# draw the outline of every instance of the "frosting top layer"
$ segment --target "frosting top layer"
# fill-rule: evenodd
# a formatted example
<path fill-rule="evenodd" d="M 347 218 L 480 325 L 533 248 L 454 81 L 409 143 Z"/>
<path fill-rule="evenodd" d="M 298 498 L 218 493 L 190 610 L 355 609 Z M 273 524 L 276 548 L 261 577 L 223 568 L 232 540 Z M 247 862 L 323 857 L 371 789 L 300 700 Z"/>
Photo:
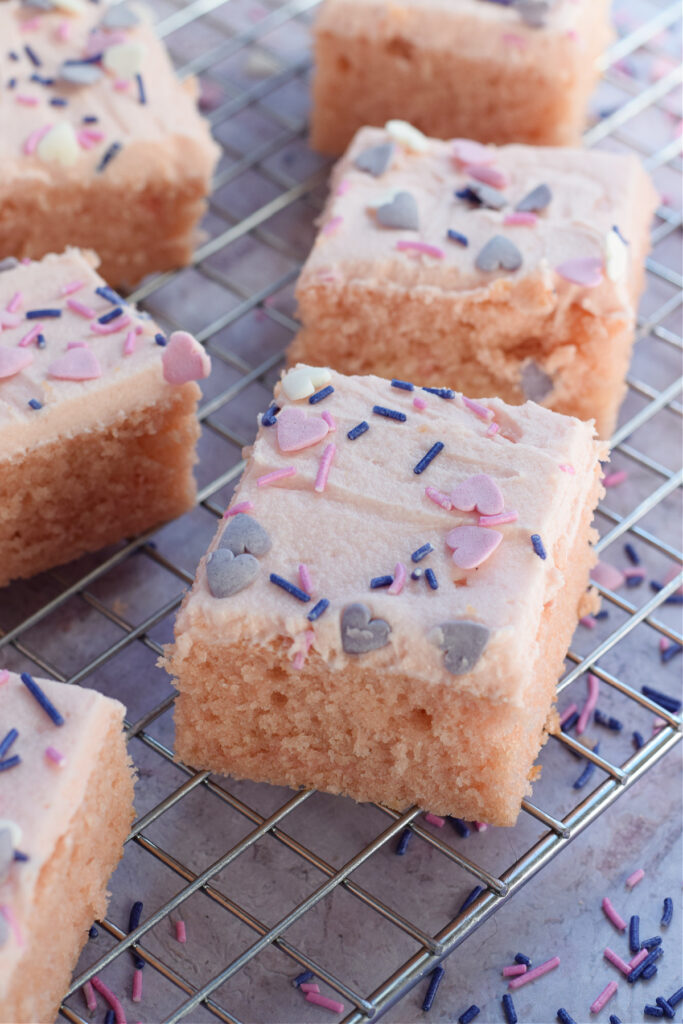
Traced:
<path fill-rule="evenodd" d="M 277 412 L 262 423 L 232 506 L 198 572 L 194 588 L 179 616 L 176 633 L 179 649 L 202 636 L 202 643 L 273 642 L 282 637 L 291 643 L 290 657 L 300 666 L 309 646 L 340 673 L 353 658 L 412 676 L 417 684 L 454 686 L 493 700 L 521 704 L 537 651 L 536 638 L 544 606 L 563 587 L 563 572 L 604 449 L 593 441 L 593 426 L 529 404 L 511 408 L 495 398 L 474 403 L 451 391 L 442 396 L 417 388 L 405 390 L 377 377 L 345 377 L 331 371 L 298 367 L 276 389 Z M 482 526 L 478 511 L 465 511 L 472 488 L 481 510 L 499 511 L 498 489 L 504 510 L 517 514 Z M 271 573 L 295 585 L 311 598 L 304 602 L 271 580 Z M 356 654 L 351 648 L 375 632 L 386 643 Z M 447 640 L 462 621 L 470 624 L 452 651 Z M 464 644 L 473 670 L 454 674 Z M 321 598 L 330 603 L 312 622 L 307 616 Z M 326 387 L 334 389 L 311 405 L 308 395 Z M 473 658 L 482 633 L 488 633 L 483 653 Z M 539 535 L 546 558 L 535 551 L 532 535 Z M 364 607 L 344 623 L 350 605 Z M 251 519 L 267 532 L 265 541 Z M 412 556 L 427 544 L 423 557 Z M 245 512 L 250 521 L 230 513 Z"/>

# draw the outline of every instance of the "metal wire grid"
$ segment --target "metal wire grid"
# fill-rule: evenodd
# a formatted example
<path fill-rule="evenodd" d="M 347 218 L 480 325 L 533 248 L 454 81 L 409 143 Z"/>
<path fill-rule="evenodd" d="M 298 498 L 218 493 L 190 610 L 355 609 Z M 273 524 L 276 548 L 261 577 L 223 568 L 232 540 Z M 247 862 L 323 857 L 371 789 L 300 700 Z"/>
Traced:
<path fill-rule="evenodd" d="M 201 1004 L 217 1020 L 240 1024 L 239 1019 L 215 998 L 216 990 L 269 946 L 291 958 L 293 968 L 310 969 L 353 1007 L 344 1024 L 356 1024 L 383 1014 L 632 785 L 681 739 L 681 717 L 663 710 L 615 674 L 597 664 L 642 623 L 674 643 L 682 639 L 657 613 L 682 583 L 679 574 L 639 607 L 623 595 L 600 588 L 607 605 L 622 613 L 622 622 L 587 653 L 568 652 L 569 669 L 558 686 L 562 691 L 589 669 L 606 685 L 667 722 L 663 728 L 621 764 L 615 764 L 564 734 L 553 740 L 591 760 L 607 777 L 561 818 L 525 799 L 522 812 L 543 827 L 539 839 L 505 870 L 494 875 L 419 824 L 417 807 L 401 814 L 381 806 L 387 828 L 339 869 L 287 833 L 287 816 L 311 798 L 311 792 L 298 792 L 267 818 L 217 783 L 207 773 L 180 766 L 187 780 L 136 822 L 127 840 L 172 871 L 185 885 L 128 936 L 109 919 L 102 923 L 115 945 L 73 982 L 69 995 L 131 948 L 177 990 L 181 1004 L 166 1019 L 166 1024 L 188 1019 Z M 325 179 L 326 167 L 297 182 L 265 161 L 305 135 L 305 124 L 265 103 L 281 86 L 309 72 L 308 58 L 290 63 L 250 88 L 234 88 L 210 117 L 216 129 L 247 109 L 256 109 L 275 124 L 277 133 L 245 154 L 223 145 L 232 164 L 217 173 L 216 190 L 256 167 L 279 193 L 240 221 L 214 202 L 212 212 L 223 226 L 196 251 L 193 266 L 199 274 L 226 289 L 231 301 L 228 311 L 203 326 L 198 335 L 215 357 L 240 375 L 238 380 L 201 407 L 202 428 L 235 447 L 250 442 L 219 422 L 216 415 L 255 381 L 263 381 L 282 359 L 279 350 L 253 368 L 238 355 L 214 344 L 217 334 L 255 309 L 288 332 L 296 331 L 296 321 L 267 301 L 293 282 L 296 266 L 251 292 L 206 261 L 248 234 L 297 263 L 302 256 L 267 227 L 271 218 L 301 202 L 311 218 L 320 209 L 317 188 Z M 288 929 L 339 886 L 420 946 L 375 991 L 363 994 L 287 939 Z M 485 889 L 473 904 L 434 935 L 429 934 L 351 878 L 353 872 L 407 827 Z M 67 680 L 80 684 L 135 643 L 162 654 L 150 631 L 178 607 L 179 595 L 154 608 L 135 626 L 97 597 L 92 588 L 139 551 L 188 586 L 192 576 L 153 546 L 152 531 L 133 539 L 67 586 L 58 571 L 50 575 L 59 593 L 0 637 L 0 649 L 9 645 L 51 677 L 66 677 L 31 646 L 30 631 L 75 597 L 120 631 L 121 637 Z M 604 59 L 605 79 L 627 97 L 589 131 L 585 139 L 591 146 L 608 138 L 619 146 L 639 149 L 647 167 L 679 170 L 680 139 L 667 141 L 653 152 L 639 146 L 627 129 L 642 113 L 666 109 L 666 100 L 681 80 L 681 68 L 675 68 L 645 87 L 614 70 L 615 64 L 640 52 L 655 53 L 658 36 L 681 18 L 678 2 L 650 6 L 650 17 L 614 45 Z M 683 411 L 679 400 L 681 377 L 659 389 L 632 374 L 627 385 L 640 407 L 616 433 L 613 446 L 626 461 L 649 472 L 658 483 L 626 514 L 603 504 L 599 512 L 608 527 L 597 545 L 601 553 L 626 533 L 660 555 L 681 565 L 681 551 L 644 524 L 648 516 L 682 484 L 683 472 L 670 469 L 632 443 L 632 436 L 664 411 L 678 424 Z M 145 946 L 145 934 L 198 891 L 254 932 L 256 941 L 202 986 L 197 986 Z M 270 836 L 323 876 L 321 884 L 272 927 L 264 923 L 225 893 L 215 879 L 219 873 L 264 836 Z M 148 828 L 200 786 L 249 822 L 251 831 L 204 871 L 197 874 L 148 835 Z M 195 0 L 179 6 L 160 21 L 158 31 L 172 43 L 192 24 L 206 23 L 219 42 L 180 70 L 210 75 L 213 67 L 255 44 L 263 48 L 269 33 L 290 21 L 303 21 L 318 0 L 272 1 L 259 23 L 235 30 L 215 16 L 230 0 Z M 667 264 L 650 258 L 647 273 L 669 292 L 639 323 L 638 333 L 680 353 L 681 276 Z M 169 696 L 137 721 L 126 721 L 128 737 L 137 739 L 162 762 L 174 763 L 172 750 L 152 735 L 149 728 L 173 703 Z M 224 511 L 215 496 L 236 481 L 244 463 L 237 461 L 200 490 L 201 507 L 218 517 Z M 665 205 L 659 209 L 652 242 L 658 245 L 682 229 L 681 213 Z M 131 297 L 155 312 L 155 299 L 174 275 L 166 273 L 148 281 Z M 72 1006 L 62 1005 L 61 1014 L 75 1024 L 87 1023 Z"/>

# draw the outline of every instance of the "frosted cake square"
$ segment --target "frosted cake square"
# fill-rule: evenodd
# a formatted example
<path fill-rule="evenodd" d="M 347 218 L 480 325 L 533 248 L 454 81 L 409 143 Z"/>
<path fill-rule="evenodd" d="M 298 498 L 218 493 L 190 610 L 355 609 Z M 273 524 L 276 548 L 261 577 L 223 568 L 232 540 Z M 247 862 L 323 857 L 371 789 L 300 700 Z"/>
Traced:
<path fill-rule="evenodd" d="M 198 343 L 183 331 L 166 338 L 154 321 L 120 298 L 95 271 L 93 254 L 71 251 L 0 271 L 0 587 L 13 579 L 34 574 L 179 515 L 194 504 L 196 496 L 193 468 L 199 427 L 195 411 L 200 392 L 195 380 L 207 376 L 211 362 Z"/>
<path fill-rule="evenodd" d="M 414 803 L 437 813 L 507 825 L 514 823 L 532 776 L 570 637 L 586 605 L 589 570 L 593 563 L 591 519 L 601 490 L 599 461 L 605 447 L 594 440 L 592 426 L 528 403 L 514 408 L 495 398 L 477 402 L 450 391 L 300 365 L 287 373 L 275 391 L 274 405 L 263 417 L 243 477 L 178 616 L 174 644 L 165 654 L 176 688 L 176 754 L 197 767 L 282 785 L 308 786 L 403 808 Z"/>
<path fill-rule="evenodd" d="M 123 844 L 133 820 L 133 778 L 122 730 L 124 706 L 91 690 L 0 670 L 0 698 L 3 710 L 0 743 L 0 767 L 3 781 L 0 826 L 0 1004 L 3 1020 L 23 1024 L 55 1020 L 92 921 L 105 915 L 108 881 L 121 856 Z"/>
<path fill-rule="evenodd" d="M 133 284 L 149 272 L 170 269 L 189 262 L 219 151 L 196 107 L 195 80 L 178 81 L 162 42 L 158 39 L 142 7 L 120 3 L 107 6 L 83 2 L 24 4 L 17 0 L 0 3 L 0 71 L 4 87 L 0 99 L 0 138 L 3 144 L 0 165 L 0 257 L 39 257 L 72 244 L 98 252 L 104 276 L 112 285 Z"/>
<path fill-rule="evenodd" d="M 324 0 L 314 27 L 315 74 L 313 84 L 312 145 L 325 152 L 339 155 L 362 125 L 381 125 L 391 117 L 410 121 L 426 133 L 441 138 L 460 136 L 501 144 L 517 141 L 537 145 L 572 145 L 578 143 L 585 122 L 588 98 L 598 79 L 597 59 L 610 40 L 609 0 L 520 0 L 506 3 L 485 0 Z"/>
<path fill-rule="evenodd" d="M 595 418 L 600 436 L 608 438 L 616 422 L 634 337 L 636 309 L 643 285 L 650 225 L 658 197 L 637 157 L 604 152 L 513 145 L 497 148 L 459 139 L 446 142 L 426 138 L 406 124 L 362 130 L 333 172 L 329 198 L 321 219 L 319 235 L 298 281 L 297 296 L 302 329 L 288 353 L 291 362 L 326 362 L 343 372 L 406 376 L 411 379 L 438 379 L 474 397 L 494 394 L 515 405 L 529 398 L 560 412 L 584 419 Z"/>

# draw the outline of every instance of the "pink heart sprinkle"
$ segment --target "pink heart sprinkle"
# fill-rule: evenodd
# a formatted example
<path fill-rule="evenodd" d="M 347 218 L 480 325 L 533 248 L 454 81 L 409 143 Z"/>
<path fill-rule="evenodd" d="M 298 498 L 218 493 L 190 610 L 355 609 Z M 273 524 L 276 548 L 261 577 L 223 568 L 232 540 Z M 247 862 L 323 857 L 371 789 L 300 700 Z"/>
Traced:
<path fill-rule="evenodd" d="M 477 474 L 458 484 L 451 492 L 451 500 L 453 507 L 461 511 L 472 511 L 476 510 L 482 515 L 497 515 L 503 512 L 504 506 L 504 500 L 501 490 L 493 479 L 486 474 Z"/>
<path fill-rule="evenodd" d="M 476 526 L 459 526 L 447 533 L 446 544 L 453 550 L 452 559 L 456 566 L 463 569 L 473 569 L 485 562 L 501 543 L 503 536 L 498 530 Z"/>
<path fill-rule="evenodd" d="M 465 169 L 467 174 L 479 181 L 499 190 L 507 187 L 509 181 L 505 174 L 491 166 L 484 164 L 468 164 Z"/>
<path fill-rule="evenodd" d="M 291 406 L 286 406 L 277 417 L 277 440 L 281 451 L 286 452 L 298 451 L 315 445 L 325 437 L 329 430 L 328 424 L 319 416 L 308 417 L 302 408 Z"/>
<path fill-rule="evenodd" d="M 457 162 L 467 165 L 479 165 L 490 164 L 494 162 L 496 158 L 495 151 L 480 143 L 472 140 L 464 139 L 454 139 L 452 145 L 451 154 Z"/>
<path fill-rule="evenodd" d="M 175 385 L 181 385 L 191 381 L 204 379 L 208 377 L 211 369 L 211 361 L 208 355 L 192 335 L 183 331 L 178 331 L 171 334 L 162 356 L 163 375 L 166 382 Z"/>
<path fill-rule="evenodd" d="M 55 378 L 64 380 L 79 381 L 99 378 L 102 374 L 102 369 L 95 355 L 87 348 L 79 347 L 70 349 L 61 357 L 51 363 L 48 367 L 48 375 Z"/>
<path fill-rule="evenodd" d="M 33 362 L 33 354 L 26 349 L 12 349 L 0 348 L 0 379 L 5 379 L 14 376 Z"/>
<path fill-rule="evenodd" d="M 571 283 L 588 288 L 595 288 L 603 281 L 603 262 L 601 258 L 593 257 L 587 257 L 568 260 L 559 265 L 555 269 L 558 275 Z"/>

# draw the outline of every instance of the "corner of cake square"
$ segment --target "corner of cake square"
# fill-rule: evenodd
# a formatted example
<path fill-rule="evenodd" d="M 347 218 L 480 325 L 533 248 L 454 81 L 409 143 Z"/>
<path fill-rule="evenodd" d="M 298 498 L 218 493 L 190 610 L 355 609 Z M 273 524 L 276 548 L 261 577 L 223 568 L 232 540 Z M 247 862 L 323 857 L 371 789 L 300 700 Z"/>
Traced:
<path fill-rule="evenodd" d="M 528 403 L 514 408 L 497 399 L 472 400 L 448 389 L 368 376 L 345 376 L 326 368 L 300 364 L 285 373 L 261 422 L 241 480 L 179 613 L 165 662 L 178 690 L 175 715 L 177 755 L 198 768 L 294 787 L 308 786 L 402 809 L 415 804 L 434 812 L 509 826 L 516 820 L 541 745 L 567 648 L 585 599 L 594 558 L 592 517 L 601 489 L 602 444 L 594 439 L 593 426 Z"/>

